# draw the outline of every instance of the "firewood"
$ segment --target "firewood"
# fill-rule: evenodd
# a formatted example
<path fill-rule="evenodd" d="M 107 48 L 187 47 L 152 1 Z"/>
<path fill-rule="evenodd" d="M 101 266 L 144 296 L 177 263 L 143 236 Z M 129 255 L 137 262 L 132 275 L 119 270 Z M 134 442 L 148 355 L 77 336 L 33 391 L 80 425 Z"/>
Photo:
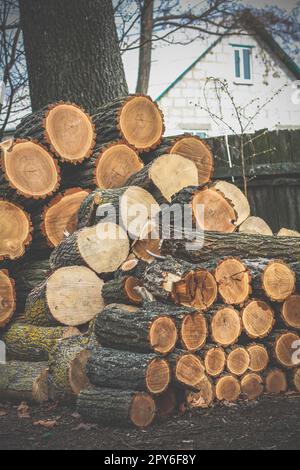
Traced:
<path fill-rule="evenodd" d="M 258 373 L 262 372 L 268 367 L 269 361 L 269 355 L 267 350 L 265 346 L 261 344 L 253 343 L 249 345 L 248 344 L 247 348 L 250 358 L 249 370 L 253 372 Z"/>
<path fill-rule="evenodd" d="M 157 298 L 167 301 L 173 301 L 177 304 L 189 306 L 199 310 L 204 311 L 211 307 L 217 297 L 217 285 L 214 276 L 208 271 L 178 260 L 168 256 L 166 259 L 154 261 L 146 270 L 143 276 L 143 282 L 145 287 Z"/>
<path fill-rule="evenodd" d="M 1 193 L 1 197 L 5 197 L 10 200 L 12 200 L 11 194 L 14 192 L 24 198 L 40 199 L 44 199 L 56 192 L 60 184 L 60 172 L 57 163 L 50 152 L 44 146 L 37 142 L 28 140 L 17 140 L 12 142 L 11 147 L 2 152 L 2 168 L 4 176 L 13 192 L 2 187 Z M 17 198 L 13 198 L 14 203 Z"/>
<path fill-rule="evenodd" d="M 112 304 L 104 308 L 102 312 L 96 317 L 94 325 L 95 333 L 99 343 L 103 346 L 117 349 L 144 352 L 155 352 L 161 354 L 167 354 L 173 350 L 177 341 L 177 329 L 174 321 L 170 316 L 169 312 L 170 308 L 165 306 L 150 302 L 141 309 L 136 307 L 117 304 Z"/>
<path fill-rule="evenodd" d="M 268 339 L 273 355 L 277 362 L 281 366 L 288 369 L 295 368 L 297 365 L 293 359 L 294 354 L 299 346 L 300 342 L 300 336 L 297 334 L 290 331 L 275 331 Z"/>
<path fill-rule="evenodd" d="M 263 394 L 264 390 L 264 383 L 263 379 L 259 374 L 255 373 L 247 373 L 241 380 L 241 388 L 242 394 L 246 399 L 250 400 L 254 400 L 261 396 Z"/>
<path fill-rule="evenodd" d="M 10 321 L 13 316 L 15 312 L 16 306 L 16 298 L 15 281 L 9 276 L 9 272 L 6 270 L 0 270 L 0 328 L 3 328 Z"/>
<path fill-rule="evenodd" d="M 116 278 L 118 278 L 124 276 L 131 276 L 139 279 L 142 280 L 142 277 L 148 265 L 147 263 L 140 260 L 136 258 L 131 254 L 130 254 L 126 261 L 120 266 L 119 270 L 116 271 Z"/>
<path fill-rule="evenodd" d="M 196 136 L 189 134 L 184 134 L 184 135 L 168 137 L 164 137 L 159 147 L 155 150 L 143 155 L 144 160 L 148 163 L 154 159 L 162 155 L 167 153 L 180 155 L 194 162 L 197 168 L 199 184 L 207 183 L 211 180 L 214 170 L 214 158 L 211 149 L 207 143 Z"/>
<path fill-rule="evenodd" d="M 156 259 L 160 257 L 160 252 L 161 240 L 156 230 L 154 221 L 148 221 L 145 225 L 138 239 L 133 242 L 132 247 L 132 253 L 139 259 L 150 264 Z"/>
<path fill-rule="evenodd" d="M 213 310 L 213 314 L 211 320 L 211 335 L 213 340 L 217 345 L 225 347 L 235 344 L 238 340 L 242 332 L 242 325 L 240 316 L 239 312 L 230 306 L 224 306 L 216 305 Z"/>
<path fill-rule="evenodd" d="M 300 368 L 294 369 L 296 370 L 291 371 L 290 376 L 290 382 L 292 387 L 295 391 L 300 393 Z"/>
<path fill-rule="evenodd" d="M 190 184 L 190 186 L 177 193 L 172 200 L 172 204 L 190 205 L 194 222 L 196 226 L 203 230 L 227 233 L 233 233 L 236 229 L 237 214 L 234 209 L 231 202 L 225 198 L 223 194 L 212 186 L 194 187 Z"/>
<path fill-rule="evenodd" d="M 240 382 L 237 378 L 229 374 L 225 374 L 218 379 L 217 378 L 216 385 L 216 397 L 218 401 L 234 402 L 238 400 L 241 394 L 241 387 Z"/>
<path fill-rule="evenodd" d="M 170 367 L 166 359 L 158 357 L 154 354 L 143 354 L 131 352 L 120 351 L 100 347 L 92 350 L 91 356 L 88 361 L 86 369 L 87 376 L 92 384 L 98 387 L 106 387 L 115 389 L 145 391 L 151 394 L 156 395 L 164 393 L 167 389 L 170 383 L 171 377 L 171 372 Z"/>
<path fill-rule="evenodd" d="M 167 357 L 172 367 L 174 379 L 175 383 L 183 388 L 197 391 L 197 386 L 205 376 L 205 369 L 203 364 L 201 360 L 197 355 L 180 350 L 177 349 Z"/>
<path fill-rule="evenodd" d="M 142 297 L 136 292 L 135 287 L 141 286 L 144 284 L 140 280 L 132 276 L 126 276 L 109 281 L 104 284 L 102 291 L 102 296 L 105 303 L 106 304 L 118 303 L 122 304 L 134 304 L 138 305 L 142 303 Z"/>
<path fill-rule="evenodd" d="M 149 395 L 145 393 L 132 391 L 116 390 L 105 388 L 98 389 L 94 388 L 89 388 L 81 392 L 77 400 L 77 410 L 84 419 L 90 422 L 93 421 L 110 424 L 115 423 L 119 426 L 130 424 L 140 428 L 146 428 L 151 425 L 156 415 L 156 407 L 154 399 Z"/>
<path fill-rule="evenodd" d="M 224 350 L 222 347 L 218 347 L 214 345 L 208 344 L 204 348 L 198 352 L 198 353 L 204 362 L 206 373 L 210 376 L 214 378 L 222 374 L 224 371 L 226 363 L 226 355 Z"/>
<path fill-rule="evenodd" d="M 75 232 L 64 239 L 55 249 L 52 253 L 50 259 L 50 267 L 54 270 L 62 267 L 81 266 L 85 266 L 99 274 L 113 273 L 128 257 L 130 247 L 129 240 L 125 231 L 119 226 L 111 222 L 104 222 L 91 227 L 87 227 Z"/>
<path fill-rule="evenodd" d="M 37 140 L 45 145 L 50 147 L 51 150 L 60 160 L 75 164 L 81 162 L 90 156 L 95 143 L 95 130 L 90 118 L 84 110 L 73 103 L 65 102 L 59 102 L 46 106 L 45 108 L 25 117 L 17 127 L 15 135 L 19 138 L 29 137 Z"/>
<path fill-rule="evenodd" d="M 205 317 L 202 312 L 197 312 L 185 316 L 182 321 L 181 325 L 179 328 L 179 333 L 182 345 L 187 351 L 195 352 L 203 348 L 206 342 L 208 335 L 208 327 L 207 322 Z"/>
<path fill-rule="evenodd" d="M 8 358 L 23 361 L 32 361 L 34 362 L 47 361 L 50 352 L 62 338 L 66 337 L 80 335 L 78 328 L 55 327 L 40 327 L 29 325 L 22 323 L 15 323 L 1 336 L 6 346 Z"/>
<path fill-rule="evenodd" d="M 197 408 L 204 409 L 211 407 L 214 401 L 215 397 L 215 388 L 212 380 L 206 376 L 205 376 L 197 386 L 198 390 L 194 392 L 195 391 L 186 391 L 186 399 L 187 407 L 193 409 Z"/>
<path fill-rule="evenodd" d="M 243 327 L 246 333 L 250 338 L 255 339 L 260 339 L 264 338 L 268 336 L 272 330 L 275 324 L 275 319 L 273 310 L 268 303 L 261 300 L 252 299 L 248 302 L 242 310 L 241 314 L 242 318 Z"/>
<path fill-rule="evenodd" d="M 188 238 L 195 234 L 190 233 L 186 234 L 179 232 L 180 237 L 176 238 L 176 233 L 174 238 L 167 239 L 163 240 L 161 252 L 162 256 L 171 255 L 178 258 L 195 264 L 215 261 L 221 258 L 230 257 L 237 257 L 241 259 L 254 259 L 260 258 L 279 259 L 288 262 L 293 262 L 297 259 L 300 259 L 300 247 L 299 238 L 279 237 L 254 235 L 250 235 L 241 233 L 223 234 L 217 232 L 213 233 L 207 232 L 203 234 L 198 233 L 196 241 L 192 250 L 189 247 L 192 238 Z"/>
<path fill-rule="evenodd" d="M 248 369 L 250 364 L 250 357 L 247 349 L 241 346 L 235 346 L 230 349 L 226 349 L 227 355 L 227 368 L 229 372 L 233 375 L 240 376 L 244 375 Z"/>
<path fill-rule="evenodd" d="M 105 219 L 112 221 L 110 222 L 118 223 L 127 230 L 130 237 L 137 240 L 140 237 L 142 230 L 146 223 L 153 218 L 159 211 L 159 206 L 151 194 L 141 188 L 134 186 L 119 189 L 97 190 L 91 193 L 83 202 L 78 214 L 78 229 L 95 225 Z M 137 216 L 136 211 L 143 206 L 143 213 L 139 214 L 138 225 L 136 221 Z"/>
<path fill-rule="evenodd" d="M 251 293 L 251 277 L 247 268 L 239 259 L 233 258 L 227 258 L 222 261 L 220 261 L 215 270 L 215 278 L 217 282 L 219 293 L 225 304 L 234 305 L 240 305 L 246 301 Z"/>
<path fill-rule="evenodd" d="M 292 295 L 286 300 L 285 301 L 281 307 L 281 315 L 284 322 L 287 326 L 291 328 L 300 329 L 300 296 L 299 294 L 296 294 Z"/>
<path fill-rule="evenodd" d="M 93 121 L 96 125 L 97 137 L 97 143 L 101 144 L 121 139 L 125 141 L 128 145 L 132 146 L 139 152 L 154 149 L 160 144 L 162 135 L 164 132 L 164 126 L 162 113 L 155 102 L 149 97 L 144 95 L 132 95 L 119 98 L 98 109 L 93 117 Z"/>
<path fill-rule="evenodd" d="M 213 187 L 222 193 L 231 203 L 236 212 L 237 216 L 236 225 L 237 226 L 241 225 L 250 215 L 250 206 L 248 201 L 246 197 L 242 191 L 238 187 L 233 184 L 226 181 L 218 181 L 214 183 Z"/>
<path fill-rule="evenodd" d="M 279 232 L 278 231 L 277 236 L 284 237 L 300 237 L 300 233 L 298 231 L 292 230 L 285 228 L 281 228 Z"/>
<path fill-rule="evenodd" d="M 155 401 L 157 410 L 157 416 L 162 419 L 167 418 L 173 415 L 178 405 L 177 392 L 174 387 L 170 386 L 169 386 L 167 390 L 163 393 L 162 394 L 155 397 Z"/>
<path fill-rule="evenodd" d="M 86 364 L 90 356 L 90 352 L 88 348 L 89 337 L 79 335 L 78 336 L 67 338 L 60 341 L 50 353 L 49 362 L 49 373 L 50 395 L 52 399 L 59 399 L 64 400 L 71 399 L 79 395 L 79 393 L 90 385 L 88 378 L 85 371 Z"/>
<path fill-rule="evenodd" d="M 31 221 L 29 216 L 22 208 L 17 205 L 5 200 L 0 200 L 0 261 L 6 258 L 13 260 L 20 258 L 24 255 L 26 247 L 31 243 L 32 237 L 31 235 L 32 229 Z"/>
<path fill-rule="evenodd" d="M 142 188 L 150 192 L 159 203 L 170 202 L 173 196 L 187 186 L 198 186 L 199 182 L 198 177 L 198 173 L 196 165 L 190 160 L 176 154 L 167 154 L 159 157 L 155 160 L 147 165 L 139 172 L 131 177 L 127 182 L 128 185 L 134 185 Z"/>
<path fill-rule="evenodd" d="M 41 326 L 51 326 L 59 324 L 70 326 L 82 325 L 93 319 L 98 313 L 102 311 L 104 304 L 101 294 L 103 282 L 95 273 L 86 267 L 78 266 L 60 268 L 56 271 L 34 289 L 29 295 L 26 303 L 25 312 L 25 321 L 28 323 Z"/>
<path fill-rule="evenodd" d="M 265 389 L 268 394 L 273 394 L 278 395 L 287 391 L 288 387 L 287 378 L 286 374 L 283 370 L 277 369 L 272 369 L 264 373 L 265 383 Z"/>
<path fill-rule="evenodd" d="M 272 230 L 271 229 L 264 220 L 258 217 L 248 217 L 239 227 L 239 232 L 242 233 L 246 234 L 259 235 L 272 236 L 273 234 Z"/>
<path fill-rule="evenodd" d="M 0 399 L 19 402 L 19 403 L 23 401 L 40 403 L 48 401 L 48 366 L 47 362 L 38 362 L 34 363 L 28 362 L 10 361 L 5 364 L 0 364 Z"/>

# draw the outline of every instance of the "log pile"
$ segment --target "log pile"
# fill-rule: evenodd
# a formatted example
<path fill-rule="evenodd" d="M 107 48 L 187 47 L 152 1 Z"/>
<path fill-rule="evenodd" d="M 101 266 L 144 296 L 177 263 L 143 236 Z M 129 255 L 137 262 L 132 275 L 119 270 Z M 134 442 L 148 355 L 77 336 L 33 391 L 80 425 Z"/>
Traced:
<path fill-rule="evenodd" d="M 133 424 L 141 428 L 148 427 L 157 418 L 166 418 L 178 410 L 208 408 L 219 402 L 235 402 L 240 399 L 257 400 L 264 392 L 271 395 L 291 391 L 300 392 L 300 367 L 295 360 L 295 348 L 300 349 L 300 242 L 296 235 L 283 229 L 278 237 L 270 233 L 264 222 L 251 216 L 249 204 L 242 191 L 232 184 L 221 181 L 213 182 L 214 159 L 209 146 L 194 135 L 163 137 L 164 127 L 162 113 L 148 96 L 135 95 L 118 99 L 99 109 L 92 119 L 74 103 L 57 103 L 25 118 L 17 128 L 15 140 L 1 143 L 2 169 L 0 184 L 0 316 L 1 340 L 5 343 L 8 362 L 0 367 L 0 398 L 41 402 L 49 399 L 76 402 L 79 413 L 86 419 Z M 174 207 L 187 211 L 190 223 L 187 231 L 178 222 Z"/>

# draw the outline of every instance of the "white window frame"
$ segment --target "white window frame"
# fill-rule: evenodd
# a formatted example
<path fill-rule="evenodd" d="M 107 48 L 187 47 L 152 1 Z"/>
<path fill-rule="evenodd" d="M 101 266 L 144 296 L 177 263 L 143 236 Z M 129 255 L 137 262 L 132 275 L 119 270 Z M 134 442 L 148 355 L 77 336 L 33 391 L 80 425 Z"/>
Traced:
<path fill-rule="evenodd" d="M 253 56 L 252 51 L 253 47 L 251 46 L 244 46 L 242 45 L 238 46 L 234 46 L 233 44 L 232 48 L 233 52 L 233 81 L 235 84 L 246 85 L 253 85 Z M 243 51 L 247 49 L 250 53 L 250 79 L 248 79 L 244 78 L 244 74 L 245 70 L 244 65 L 244 56 Z M 239 53 L 240 61 L 240 69 L 242 77 L 238 78 L 237 76 L 236 78 L 236 72 L 235 55 L 237 51 Z"/>

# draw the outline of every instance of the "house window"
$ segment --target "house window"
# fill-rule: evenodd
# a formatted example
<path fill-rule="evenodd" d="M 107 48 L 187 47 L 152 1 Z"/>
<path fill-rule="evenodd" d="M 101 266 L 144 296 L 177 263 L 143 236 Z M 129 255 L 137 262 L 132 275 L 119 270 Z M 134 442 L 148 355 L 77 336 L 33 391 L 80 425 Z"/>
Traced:
<path fill-rule="evenodd" d="M 233 45 L 234 49 L 234 69 L 235 73 L 234 75 L 236 83 L 245 84 L 253 84 L 252 57 L 252 47 L 248 46 L 241 46 Z"/>

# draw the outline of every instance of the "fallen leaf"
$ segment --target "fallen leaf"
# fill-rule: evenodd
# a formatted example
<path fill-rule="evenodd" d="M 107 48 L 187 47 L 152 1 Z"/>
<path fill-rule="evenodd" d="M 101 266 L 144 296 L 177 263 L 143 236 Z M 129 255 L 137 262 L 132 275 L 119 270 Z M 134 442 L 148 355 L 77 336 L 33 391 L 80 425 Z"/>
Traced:
<path fill-rule="evenodd" d="M 22 419 L 25 418 L 30 418 L 29 407 L 27 403 L 26 402 L 22 402 L 18 407 L 17 409 L 18 413 L 18 417 Z"/>
<path fill-rule="evenodd" d="M 56 420 L 40 420 L 33 423 L 34 426 L 40 426 L 48 429 L 52 429 L 58 425 L 56 424 L 58 424 Z"/>

